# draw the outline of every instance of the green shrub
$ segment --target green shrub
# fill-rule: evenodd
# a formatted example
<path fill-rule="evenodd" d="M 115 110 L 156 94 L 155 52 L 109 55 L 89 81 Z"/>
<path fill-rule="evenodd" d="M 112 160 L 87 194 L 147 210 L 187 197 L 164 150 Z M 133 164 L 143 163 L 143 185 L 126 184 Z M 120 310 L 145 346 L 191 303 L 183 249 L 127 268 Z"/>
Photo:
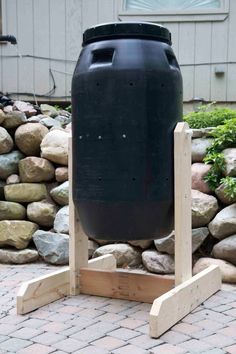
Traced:
<path fill-rule="evenodd" d="M 224 186 L 224 191 L 227 197 L 231 199 L 232 199 L 236 198 L 236 179 L 235 177 L 231 177 L 227 176 L 227 177 L 221 179 L 220 184 L 223 184 Z"/>
<path fill-rule="evenodd" d="M 234 118 L 236 118 L 236 111 L 228 108 L 214 108 L 213 110 L 209 111 L 208 110 L 211 105 L 206 105 L 201 108 L 199 112 L 192 112 L 185 115 L 183 119 L 188 123 L 190 128 L 195 129 L 210 127 L 216 127 L 222 124 L 227 120 Z"/>
<path fill-rule="evenodd" d="M 220 152 L 223 150 L 230 147 L 236 147 L 236 118 L 232 118 L 234 119 L 226 120 L 224 124 L 218 126 L 213 130 L 211 134 L 214 139 L 212 144 L 207 150 L 207 154 L 203 161 L 207 164 L 213 164 L 210 170 L 204 179 L 208 184 L 210 188 L 214 191 L 222 182 L 223 178 L 223 173 L 225 169 L 225 164 L 224 155 Z M 229 193 L 232 193 L 232 185 L 236 184 L 236 182 L 226 178 L 226 183 L 228 187 Z"/>

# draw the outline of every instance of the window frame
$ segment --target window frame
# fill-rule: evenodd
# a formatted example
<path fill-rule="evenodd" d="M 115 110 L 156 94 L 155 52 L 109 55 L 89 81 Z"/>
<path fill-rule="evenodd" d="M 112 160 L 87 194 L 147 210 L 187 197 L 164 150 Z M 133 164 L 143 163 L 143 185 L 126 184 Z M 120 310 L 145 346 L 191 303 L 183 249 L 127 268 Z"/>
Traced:
<path fill-rule="evenodd" d="M 229 13 L 229 0 L 221 0 L 221 8 L 210 8 L 178 10 L 169 10 L 150 12 L 141 11 L 135 10 L 136 11 L 125 10 L 125 0 L 123 0 L 120 5 L 119 16 L 119 20 L 133 21 L 138 21 L 163 22 L 189 22 L 196 21 L 194 22 L 215 21 L 224 21 L 228 17 Z"/>

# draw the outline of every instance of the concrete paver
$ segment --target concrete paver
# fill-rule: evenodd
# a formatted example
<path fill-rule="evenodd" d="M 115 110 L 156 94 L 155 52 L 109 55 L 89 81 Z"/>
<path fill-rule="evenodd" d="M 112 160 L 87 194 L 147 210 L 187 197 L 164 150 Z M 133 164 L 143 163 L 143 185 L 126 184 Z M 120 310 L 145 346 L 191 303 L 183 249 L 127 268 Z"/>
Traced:
<path fill-rule="evenodd" d="M 29 280 L 40 275 L 46 274 L 59 268 L 40 263 L 21 266 L 0 265 L 0 354 L 10 353 L 29 354 L 45 354 L 49 353 L 58 354 L 72 353 L 85 354 L 157 354 L 171 354 L 194 353 L 217 354 L 236 354 L 236 287 L 224 285 L 223 289 L 209 299 L 158 339 L 149 338 L 149 327 L 148 322 L 151 305 L 137 302 L 110 299 L 86 295 L 64 298 L 24 316 L 17 316 L 15 307 L 16 293 L 23 280 Z"/>

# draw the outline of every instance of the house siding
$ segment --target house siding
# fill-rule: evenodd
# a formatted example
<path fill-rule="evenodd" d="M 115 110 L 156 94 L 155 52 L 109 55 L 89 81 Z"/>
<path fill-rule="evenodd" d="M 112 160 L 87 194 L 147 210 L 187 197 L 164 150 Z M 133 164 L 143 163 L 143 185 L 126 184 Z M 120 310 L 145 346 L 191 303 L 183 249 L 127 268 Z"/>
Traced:
<path fill-rule="evenodd" d="M 3 34 L 14 34 L 19 42 L 17 48 L 22 57 L 17 57 L 16 45 L 4 44 L 0 45 L 0 90 L 5 93 L 19 92 L 26 94 L 19 96 L 22 100 L 32 98 L 26 93 L 47 94 L 53 87 L 53 77 L 56 85 L 55 91 L 48 99 L 36 96 L 38 100 L 70 100 L 70 90 L 72 74 L 81 48 L 82 34 L 85 29 L 95 24 L 113 21 L 123 18 L 119 16 L 122 0 L 2 0 Z M 236 4 L 236 0 L 230 0 L 230 11 L 226 19 L 218 21 L 162 22 L 172 33 L 173 47 L 181 67 L 184 85 L 184 101 L 189 101 L 197 97 L 209 101 L 236 102 Z M 215 76 L 215 69 L 218 65 L 226 71 L 224 75 Z M 34 57 L 23 57 L 29 55 Z"/>

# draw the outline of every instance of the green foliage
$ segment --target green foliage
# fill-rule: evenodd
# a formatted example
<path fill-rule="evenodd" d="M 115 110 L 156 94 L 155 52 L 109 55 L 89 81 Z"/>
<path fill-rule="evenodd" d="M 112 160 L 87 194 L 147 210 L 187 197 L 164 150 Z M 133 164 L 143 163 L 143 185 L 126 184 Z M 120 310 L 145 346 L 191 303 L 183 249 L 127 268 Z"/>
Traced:
<path fill-rule="evenodd" d="M 236 178 L 234 177 L 227 176 L 227 177 L 221 179 L 220 182 L 220 183 L 224 185 L 224 190 L 225 194 L 228 198 L 232 199 L 236 198 Z"/>
<path fill-rule="evenodd" d="M 65 108 L 65 110 L 71 113 L 72 105 L 71 104 Z"/>
<path fill-rule="evenodd" d="M 207 155 L 204 159 L 205 164 L 212 164 L 212 166 L 210 170 L 204 178 L 204 179 L 208 184 L 210 188 L 210 189 L 214 191 L 218 186 L 219 185 L 222 178 L 222 174 L 225 169 L 225 164 L 224 155 L 221 153 L 214 152 L 207 154 Z"/>
<path fill-rule="evenodd" d="M 234 118 L 224 122 L 226 123 L 224 124 L 219 126 L 214 129 L 211 134 L 213 136 L 214 140 L 212 145 L 208 148 L 207 153 L 211 154 L 215 152 L 219 152 L 229 147 L 236 147 L 236 118 Z"/>
<path fill-rule="evenodd" d="M 213 105 L 211 104 L 209 105 L 202 106 L 198 112 L 192 112 L 185 115 L 183 119 L 189 124 L 190 128 L 195 129 L 210 127 L 216 127 L 222 124 L 226 121 L 236 117 L 236 111 L 228 108 L 214 108 L 213 110 L 209 111 L 207 110 Z"/>

